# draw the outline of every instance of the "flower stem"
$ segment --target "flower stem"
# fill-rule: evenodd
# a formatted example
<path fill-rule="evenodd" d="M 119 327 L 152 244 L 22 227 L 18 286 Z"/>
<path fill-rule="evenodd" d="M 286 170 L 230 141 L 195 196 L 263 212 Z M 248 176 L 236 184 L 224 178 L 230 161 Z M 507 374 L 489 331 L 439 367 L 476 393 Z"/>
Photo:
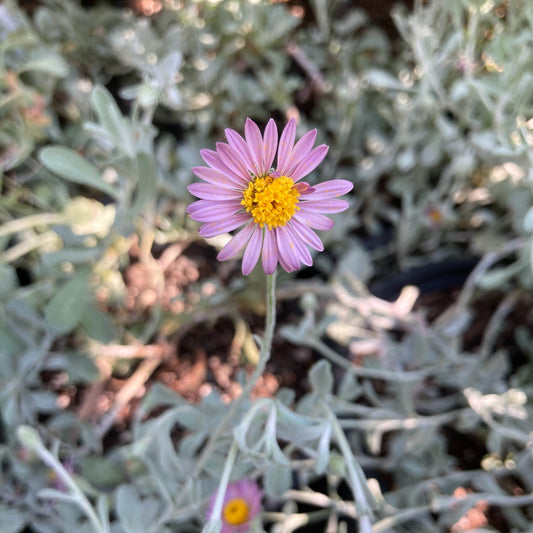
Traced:
<path fill-rule="evenodd" d="M 277 271 L 270 275 L 267 275 L 266 304 L 266 319 L 264 337 L 261 346 L 259 361 L 250 379 L 245 386 L 241 397 L 245 397 L 249 394 L 264 371 L 267 363 L 270 358 L 274 331 L 276 319 L 276 297 L 275 292 Z"/>
<path fill-rule="evenodd" d="M 266 314 L 265 332 L 261 347 L 259 361 L 252 375 L 245 385 L 241 395 L 235 400 L 226 414 L 211 435 L 196 464 L 192 477 L 193 479 L 197 478 L 215 449 L 220 436 L 227 427 L 244 400 L 248 397 L 263 372 L 270 357 L 276 318 L 276 299 L 275 292 L 277 271 L 270 275 L 267 275 Z"/>
<path fill-rule="evenodd" d="M 221 478 L 219 484 L 217 494 L 209 521 L 206 525 L 204 531 L 211 531 L 214 524 L 220 523 L 224 499 L 233 466 L 237 457 L 238 449 L 236 442 L 234 441 L 231 446 L 227 456 Z"/>

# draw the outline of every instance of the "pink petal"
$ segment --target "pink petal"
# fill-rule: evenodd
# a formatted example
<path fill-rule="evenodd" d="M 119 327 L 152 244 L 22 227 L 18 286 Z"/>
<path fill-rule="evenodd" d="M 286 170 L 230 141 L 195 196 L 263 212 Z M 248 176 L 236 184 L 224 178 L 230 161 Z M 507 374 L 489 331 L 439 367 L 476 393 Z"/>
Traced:
<path fill-rule="evenodd" d="M 289 273 L 297 269 L 295 269 L 289 266 L 284 260 L 280 254 L 278 257 L 279 262 L 281 266 L 285 271 Z"/>
<path fill-rule="evenodd" d="M 239 498 L 244 496 L 242 494 L 240 481 L 243 481 L 239 479 L 239 481 L 231 483 L 228 485 L 224 498 L 224 506 L 231 500 L 235 498 Z"/>
<path fill-rule="evenodd" d="M 206 238 L 214 237 L 214 236 L 231 231 L 241 226 L 246 222 L 250 221 L 250 216 L 246 213 L 234 215 L 226 219 L 221 221 L 205 223 L 199 228 L 199 235 Z"/>
<path fill-rule="evenodd" d="M 248 117 L 245 124 L 245 138 L 254 162 L 255 174 L 262 177 L 265 173 L 263 166 L 263 142 L 260 130 L 256 123 L 250 119 Z"/>
<path fill-rule="evenodd" d="M 228 188 L 233 189 L 238 188 L 242 188 L 242 180 L 237 180 L 232 176 L 221 172 L 212 168 L 201 166 L 203 167 L 193 167 L 192 170 L 195 175 L 206 182 L 214 184 L 224 188 Z"/>
<path fill-rule="evenodd" d="M 236 151 L 228 144 L 220 142 L 216 144 L 217 153 L 221 161 L 225 165 L 244 183 L 248 183 L 250 180 L 250 175 L 247 166 Z"/>
<path fill-rule="evenodd" d="M 317 132 L 316 128 L 306 133 L 295 145 L 291 152 L 287 162 L 287 168 L 283 169 L 282 175 L 291 175 L 301 161 L 310 154 L 316 138 Z"/>
<path fill-rule="evenodd" d="M 201 149 L 200 153 L 205 162 L 212 168 L 226 174 L 235 175 L 221 160 L 219 155 L 215 151 L 207 149 Z M 233 176 L 237 179 L 242 179 L 238 176 Z"/>
<path fill-rule="evenodd" d="M 291 172 L 291 178 L 295 181 L 297 181 L 311 172 L 320 164 L 326 155 L 328 151 L 328 146 L 323 144 L 314 148 L 300 163 L 295 170 Z"/>
<path fill-rule="evenodd" d="M 249 479 L 244 478 L 238 481 L 228 484 L 226 492 L 223 501 L 223 508 L 227 505 L 230 500 L 237 498 L 242 498 L 247 502 L 249 509 L 248 522 L 240 526 L 233 526 L 223 521 L 221 533 L 243 533 L 249 529 L 248 523 L 254 519 L 261 510 L 261 501 L 263 493 L 255 482 Z M 212 515 L 217 493 L 216 490 L 210 499 L 207 510 L 206 519 L 209 520 Z"/>
<path fill-rule="evenodd" d="M 291 272 L 300 268 L 300 262 L 299 257 L 296 251 L 296 245 L 294 241 L 294 236 L 288 231 L 286 226 L 276 228 L 278 249 L 280 262 L 283 260 L 286 265 L 291 269 L 287 272 Z"/>
<path fill-rule="evenodd" d="M 336 213 L 341 212 L 345 210 L 349 207 L 349 203 L 347 201 L 338 199 L 328 199 L 326 200 L 319 200 L 303 201 L 299 203 L 301 210 L 307 212 L 312 211 L 318 213 Z"/>
<path fill-rule="evenodd" d="M 187 210 L 187 211 L 193 220 L 201 222 L 212 222 L 226 218 L 229 216 L 233 215 L 242 209 L 240 202 L 231 201 L 225 202 L 214 202 L 207 200 L 200 200 L 192 204 Z M 205 205 L 200 203 L 205 202 Z"/>
<path fill-rule="evenodd" d="M 300 262 L 307 266 L 312 266 L 312 258 L 310 253 L 308 249 L 302 241 L 300 236 L 298 232 L 294 230 L 294 227 L 290 225 L 285 226 L 286 234 L 290 236 L 291 240 L 291 243 L 293 243 L 295 252 Z"/>
<path fill-rule="evenodd" d="M 223 261 L 231 258 L 238 254 L 247 243 L 249 240 L 251 235 L 254 230 L 255 225 L 251 223 L 233 237 L 220 251 L 217 256 L 218 261 Z"/>
<path fill-rule="evenodd" d="M 291 224 L 295 231 L 303 242 L 318 251 L 323 251 L 324 249 L 323 243 L 313 230 L 312 230 L 304 224 L 297 220 L 293 217 L 289 223 Z"/>
<path fill-rule="evenodd" d="M 249 520 L 252 520 L 260 512 L 261 504 L 261 499 L 263 494 L 256 483 L 249 479 L 245 478 L 237 482 L 241 497 L 245 497 L 250 507 Z"/>
<path fill-rule="evenodd" d="M 288 160 L 293 147 L 295 138 L 296 130 L 296 122 L 294 118 L 291 118 L 285 127 L 281 135 L 279 145 L 278 152 L 278 156 L 277 169 L 285 169 L 288 164 Z"/>
<path fill-rule="evenodd" d="M 302 210 L 294 214 L 293 218 L 311 228 L 321 230 L 330 230 L 334 225 L 334 221 L 331 219 L 321 214 L 313 212 L 307 212 L 302 209 Z M 304 206 L 306 202 L 303 202 L 299 205 Z"/>
<path fill-rule="evenodd" d="M 264 233 L 264 238 L 262 256 L 262 263 L 265 274 L 271 274 L 275 271 L 277 264 L 278 260 L 278 256 L 276 234 L 276 229 L 270 230 L 266 229 Z"/>
<path fill-rule="evenodd" d="M 235 131 L 231 129 L 226 129 L 225 131 L 226 137 L 230 146 L 234 149 L 245 163 L 249 171 L 254 171 L 254 163 L 248 146 L 243 138 Z"/>
<path fill-rule="evenodd" d="M 212 168 L 232 177 L 236 181 L 245 185 L 249 180 L 249 176 L 248 174 L 245 182 L 243 182 L 243 176 L 229 169 L 222 161 L 219 155 L 214 150 L 203 149 L 199 151 L 205 162 Z"/>
<path fill-rule="evenodd" d="M 221 165 L 220 158 L 219 160 L 218 156 L 215 151 L 208 149 L 201 149 L 200 154 L 206 163 L 211 167 L 219 170 L 223 170 L 219 168 L 218 167 L 219 163 Z"/>
<path fill-rule="evenodd" d="M 301 262 L 306 266 L 312 266 L 313 262 L 312 256 L 311 255 L 308 249 L 301 243 L 299 243 L 299 257 Z"/>
<path fill-rule="evenodd" d="M 207 183 L 192 183 L 187 188 L 191 194 L 201 199 L 218 201 L 219 200 L 229 200 L 242 199 L 242 192 L 221 187 Z"/>
<path fill-rule="evenodd" d="M 186 212 L 191 215 L 200 210 L 209 209 L 215 209 L 220 206 L 226 206 L 231 205 L 236 207 L 238 206 L 242 206 L 240 200 L 215 201 L 211 200 L 205 200 L 201 199 L 203 200 L 198 200 L 189 205 L 186 209 Z"/>
<path fill-rule="evenodd" d="M 219 202 L 217 202 L 206 200 L 198 200 L 188 205 L 186 209 L 186 213 L 190 215 L 193 214 L 199 210 L 204 209 L 202 208 L 210 206 L 213 207 L 219 205 Z"/>
<path fill-rule="evenodd" d="M 278 137 L 278 133 L 276 125 L 273 119 L 270 119 L 266 127 L 264 135 L 263 146 L 263 168 L 265 173 L 268 173 L 272 166 L 275 155 L 277 148 Z"/>
<path fill-rule="evenodd" d="M 210 167 L 225 173 L 229 171 L 228 167 L 223 164 L 219 156 L 215 151 L 207 149 L 201 149 L 200 152 L 201 155 L 204 160 Z"/>
<path fill-rule="evenodd" d="M 315 185 L 312 192 L 305 193 L 305 200 L 320 200 L 334 198 L 345 194 L 353 189 L 353 183 L 346 180 L 336 179 L 338 180 L 331 180 Z"/>
<path fill-rule="evenodd" d="M 262 240 L 263 229 L 258 225 L 256 223 L 254 227 L 254 232 L 251 237 L 248 243 L 244 252 L 242 263 L 242 271 L 243 275 L 248 275 L 254 268 L 261 254 Z"/>

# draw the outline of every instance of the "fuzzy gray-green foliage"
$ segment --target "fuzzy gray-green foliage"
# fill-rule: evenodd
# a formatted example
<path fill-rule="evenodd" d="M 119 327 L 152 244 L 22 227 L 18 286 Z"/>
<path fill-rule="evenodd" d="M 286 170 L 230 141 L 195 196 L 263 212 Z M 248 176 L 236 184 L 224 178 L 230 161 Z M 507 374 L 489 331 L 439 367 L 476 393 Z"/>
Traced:
<path fill-rule="evenodd" d="M 527 309 L 533 281 L 533 180 L 532 56 L 533 6 L 529 0 L 416 2 L 412 11 L 400 7 L 392 14 L 399 35 L 393 38 L 349 2 L 314 0 L 302 11 L 264 0 L 167 2 L 159 14 L 146 18 L 104 3 L 86 9 L 76 0 L 46 0 L 29 15 L 12 0 L 0 5 L 0 400 L 1 417 L 0 532 L 110 531 L 119 533 L 201 531 L 208 499 L 216 488 L 232 440 L 241 450 L 233 477 L 259 477 L 270 501 L 287 514 L 271 516 L 275 531 L 290 531 L 302 523 L 294 502 L 315 502 L 309 518 L 334 528 L 339 515 L 359 521 L 361 531 L 388 532 L 446 532 L 480 501 L 487 502 L 511 531 L 532 531 L 531 382 L 532 353 L 528 317 L 511 328 L 512 351 L 497 340 L 512 309 Z M 61 387 L 87 387 L 100 381 L 106 345 L 149 344 L 220 316 L 240 321 L 264 297 L 261 273 L 223 285 L 217 277 L 198 280 L 188 294 L 193 306 L 178 314 L 154 305 L 138 315 L 121 312 L 126 290 L 122 274 L 130 262 L 131 241 L 162 245 L 196 240 L 195 225 L 184 215 L 192 167 L 201 163 L 198 151 L 222 139 L 224 127 L 242 130 L 246 116 L 264 125 L 272 115 L 280 124 L 293 114 L 299 116 L 300 134 L 315 126 L 331 152 L 311 180 L 342 178 L 355 182 L 350 208 L 323 237 L 329 253 L 316 256 L 315 269 L 329 282 L 300 283 L 285 275 L 280 294 L 300 296 L 301 322 L 278 325 L 278 334 L 296 345 L 313 348 L 322 358 L 308 375 L 309 393 L 295 402 L 294 391 L 282 388 L 275 398 L 243 402 L 206 455 L 206 441 L 229 408 L 216 391 L 194 405 L 161 384 L 151 385 L 136 409 L 130 426 L 112 446 L 103 444 L 114 418 L 103 412 L 80 418 L 73 407 L 62 408 Z M 481 260 L 451 305 L 430 321 L 423 307 L 413 310 L 414 292 L 405 290 L 394 304 L 373 297 L 364 285 L 395 270 L 468 254 Z M 464 342 L 486 301 L 495 307 L 475 343 Z M 475 445 L 474 464 L 459 464 L 454 440 Z M 327 501 L 304 489 L 327 473 Z M 352 489 L 347 500 L 340 488 L 342 480 Z M 467 489 L 463 499 L 453 497 L 458 486 Z M 342 356 L 323 340 L 334 339 Z M 105 363 L 120 372 L 120 360 Z M 287 492 L 296 478 L 299 490 Z"/>

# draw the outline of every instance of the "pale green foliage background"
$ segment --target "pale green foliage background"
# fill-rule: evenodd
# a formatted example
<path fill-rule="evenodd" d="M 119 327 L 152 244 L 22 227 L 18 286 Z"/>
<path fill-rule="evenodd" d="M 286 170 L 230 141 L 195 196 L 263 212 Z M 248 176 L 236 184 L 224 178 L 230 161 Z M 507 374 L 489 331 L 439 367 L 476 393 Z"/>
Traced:
<path fill-rule="evenodd" d="M 147 18 L 103 2 L 90 8 L 69 0 L 45 0 L 29 14 L 11 0 L 0 4 L 0 452 L 0 533 L 78 531 L 146 532 L 201 531 L 207 502 L 217 484 L 233 434 L 241 451 L 234 475 L 258 478 L 267 494 L 266 507 L 281 512 L 264 521 L 266 530 L 290 532 L 306 521 L 295 502 L 312 502 L 311 520 L 322 530 L 357 525 L 371 506 L 373 532 L 447 532 L 481 500 L 499 517 L 476 531 L 533 531 L 531 291 L 533 287 L 533 76 L 533 4 L 528 0 L 505 2 L 462 0 L 416 2 L 413 10 L 398 6 L 392 15 L 398 34 L 386 31 L 350 2 L 314 0 L 295 10 L 287 3 L 252 0 L 166 2 L 161 12 Z M 196 240 L 196 226 L 185 214 L 192 166 L 201 164 L 199 148 L 213 148 L 227 127 L 242 131 L 246 116 L 263 125 L 273 116 L 280 126 L 291 116 L 299 117 L 299 134 L 316 127 L 319 142 L 330 145 L 328 157 L 311 177 L 311 182 L 340 177 L 354 182 L 349 211 L 335 216 L 335 229 L 321 235 L 327 251 L 317 257 L 309 280 L 280 275 L 279 294 L 299 306 L 300 322 L 278 324 L 277 334 L 297 346 L 311 347 L 319 360 L 304 381 L 308 393 L 295 402 L 294 391 L 283 389 L 273 398 L 244 403 L 201 469 L 197 462 L 207 439 L 228 408 L 216 392 L 194 405 L 160 383 L 148 387 L 133 415 L 131 426 L 111 447 L 103 441 L 113 423 L 113 412 L 80 420 L 72 408 L 64 409 L 48 382 L 53 375 L 67 386 L 86 387 L 103 379 L 97 363 L 108 345 L 157 344 L 219 316 L 242 322 L 249 312 L 262 313 L 264 281 L 259 269 L 248 278 L 203 277 L 189 288 L 187 310 L 178 314 L 156 305 L 137 316 L 123 311 L 132 236 L 140 243 L 142 261 L 150 262 L 150 247 Z M 373 297 L 367 287 L 415 267 L 444 263 L 431 282 L 446 278 L 447 261 L 468 258 L 477 265 L 461 288 L 433 318 L 424 306 L 412 309 L 418 293 L 407 290 L 393 303 Z M 305 487 L 327 474 L 327 504 Z M 476 450 L 470 465 L 459 464 L 455 440 Z M 490 312 L 477 336 L 468 336 L 488 307 Z M 132 362 L 113 359 L 107 362 L 116 373 Z M 73 485 L 56 476 L 61 463 Z M 458 486 L 469 492 L 462 500 L 453 497 Z M 354 364 L 346 357 L 369 353 Z M 340 490 L 344 480 L 352 491 Z"/>

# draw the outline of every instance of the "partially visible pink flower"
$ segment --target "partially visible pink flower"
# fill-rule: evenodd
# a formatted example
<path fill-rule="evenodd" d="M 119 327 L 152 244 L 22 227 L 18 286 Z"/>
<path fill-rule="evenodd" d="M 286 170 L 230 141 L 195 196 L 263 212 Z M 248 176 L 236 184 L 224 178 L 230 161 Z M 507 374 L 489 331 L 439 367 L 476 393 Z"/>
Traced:
<path fill-rule="evenodd" d="M 228 484 L 223 502 L 222 513 L 221 518 L 223 523 L 221 533 L 247 533 L 253 520 L 259 513 L 261 509 L 261 504 L 262 492 L 254 481 L 247 479 L 242 479 L 236 482 Z M 206 517 L 209 520 L 211 516 L 216 497 L 216 491 L 211 498 Z"/>
<path fill-rule="evenodd" d="M 339 179 L 327 181 L 314 186 L 300 180 L 315 169 L 325 157 L 328 148 L 325 144 L 313 148 L 317 131 L 309 131 L 295 143 L 296 123 L 294 119 L 289 120 L 278 141 L 278 131 L 274 121 L 270 118 L 263 136 L 253 120 L 247 119 L 244 138 L 232 129 L 226 129 L 227 143 L 216 143 L 216 151 L 204 149 L 200 153 L 208 166 L 195 167 L 192 172 L 206 183 L 193 183 L 188 188 L 189 192 L 200 199 L 188 206 L 187 211 L 193 219 L 203 223 L 199 230 L 201 236 L 208 238 L 245 226 L 222 248 L 217 257 L 220 261 L 232 258 L 244 249 L 242 271 L 245 276 L 252 271 L 261 255 L 264 272 L 272 275 L 278 263 L 288 272 L 298 270 L 302 263 L 310 267 L 312 260 L 308 247 L 322 252 L 324 246 L 314 230 L 330 230 L 334 224 L 333 220 L 324 215 L 344 211 L 349 205 L 346 200 L 335 199 L 354 188 L 351 182 Z M 272 167 L 277 152 L 277 167 Z"/>

